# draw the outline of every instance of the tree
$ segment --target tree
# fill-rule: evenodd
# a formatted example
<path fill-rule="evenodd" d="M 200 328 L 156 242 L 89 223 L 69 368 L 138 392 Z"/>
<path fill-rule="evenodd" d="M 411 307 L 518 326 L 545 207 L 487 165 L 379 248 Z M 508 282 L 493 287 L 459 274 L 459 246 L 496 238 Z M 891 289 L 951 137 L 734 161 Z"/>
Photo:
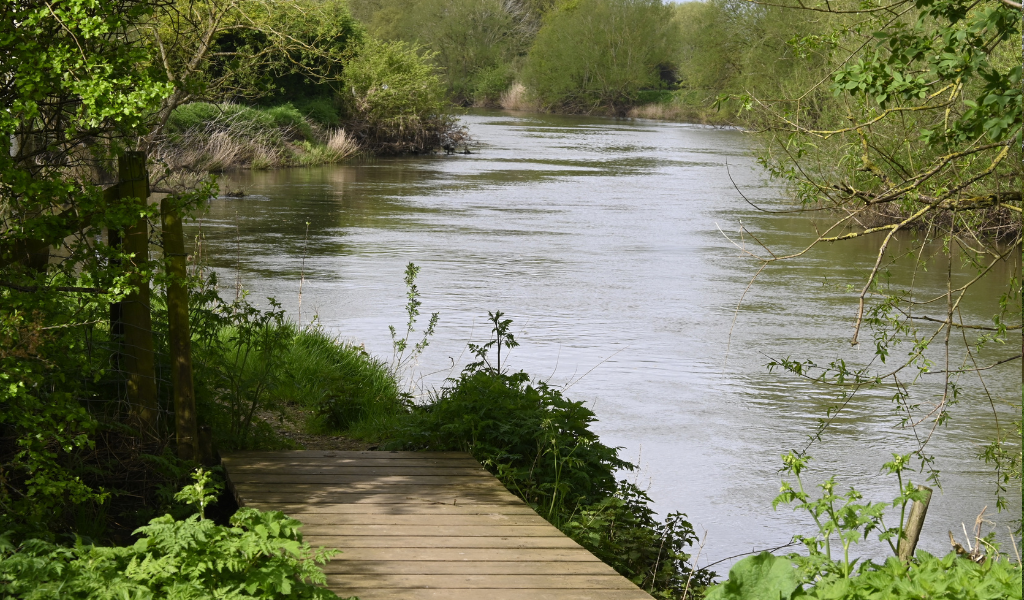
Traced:
<path fill-rule="evenodd" d="M 402 41 L 420 46 L 431 53 L 434 64 L 438 66 L 453 98 L 469 104 L 483 91 L 484 96 L 489 94 L 487 77 L 498 73 L 505 87 L 512 83 L 512 62 L 525 53 L 536 30 L 537 21 L 521 0 L 417 0 L 411 3 L 400 0 L 362 0 L 354 3 L 353 10 L 375 36 L 386 41 Z"/>
<path fill-rule="evenodd" d="M 353 51 L 344 66 L 344 85 L 349 94 L 344 94 L 351 115 L 350 130 L 365 148 L 378 153 L 393 154 L 412 152 L 428 152 L 442 146 L 453 146 L 461 141 L 464 134 L 451 114 L 445 87 L 431 62 L 433 56 L 428 53 L 421 55 L 418 47 L 400 41 L 388 42 L 370 38 L 361 46 Z"/>
<path fill-rule="evenodd" d="M 524 84 L 547 107 L 579 112 L 590 112 L 602 107 L 619 113 L 634 103 L 640 89 L 659 86 L 660 65 L 673 65 L 675 56 L 676 31 L 670 8 L 662 4 L 661 0 L 578 0 L 548 14 L 531 48 L 522 74 Z"/>

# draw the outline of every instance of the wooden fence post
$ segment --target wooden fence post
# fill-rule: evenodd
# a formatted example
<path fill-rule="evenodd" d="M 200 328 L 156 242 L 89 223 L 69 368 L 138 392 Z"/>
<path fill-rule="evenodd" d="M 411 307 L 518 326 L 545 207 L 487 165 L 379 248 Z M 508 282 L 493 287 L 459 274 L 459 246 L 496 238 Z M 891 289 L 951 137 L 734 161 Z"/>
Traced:
<path fill-rule="evenodd" d="M 925 486 L 919 485 L 917 489 L 925 492 L 925 496 L 922 502 L 915 501 L 912 506 L 903 534 L 899 540 L 898 549 L 898 556 L 901 561 L 906 562 L 912 558 L 918 542 L 932 494 L 932 489 Z"/>
<path fill-rule="evenodd" d="M 121 306 L 121 319 L 124 335 L 124 366 L 127 377 L 128 396 L 132 412 L 140 427 L 144 438 L 156 440 L 158 436 L 158 405 L 151 317 L 149 275 L 146 267 L 149 256 L 149 235 L 147 219 L 141 214 L 147 205 L 149 189 L 145 154 L 140 152 L 127 152 L 119 158 L 119 194 L 121 199 L 135 199 L 140 215 L 135 223 L 127 228 L 123 246 L 127 252 L 133 254 L 134 269 L 130 281 L 135 290 L 126 297 Z"/>
<path fill-rule="evenodd" d="M 186 265 L 183 230 L 180 214 L 173 208 L 174 199 L 166 196 L 161 202 L 162 235 L 168 280 L 167 295 L 170 359 L 172 374 L 177 452 L 179 458 L 187 460 L 198 460 L 199 447 L 191 354 L 191 337 L 189 319 Z"/>

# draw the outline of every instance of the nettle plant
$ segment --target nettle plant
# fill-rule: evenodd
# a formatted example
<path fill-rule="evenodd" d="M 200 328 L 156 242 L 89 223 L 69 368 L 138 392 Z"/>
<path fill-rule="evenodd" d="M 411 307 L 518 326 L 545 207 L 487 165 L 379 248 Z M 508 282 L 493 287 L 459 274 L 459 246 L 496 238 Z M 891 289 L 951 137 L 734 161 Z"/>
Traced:
<path fill-rule="evenodd" d="M 279 512 L 263 512 L 250 508 L 241 508 L 231 517 L 229 526 L 218 525 L 205 517 L 205 508 L 216 498 L 219 487 L 209 472 L 199 468 L 193 476 L 194 482 L 176 495 L 177 500 L 191 505 L 199 512 L 181 521 L 164 514 L 135 531 L 139 541 L 129 547 L 107 547 L 92 545 L 79 538 L 70 548 L 35 539 L 13 544 L 8 535 L 0 536 L 0 598 L 90 600 L 113 598 L 137 600 L 160 599 L 219 600 L 269 600 L 273 599 L 330 600 L 339 597 L 321 586 L 327 581 L 320 567 L 337 551 L 313 550 L 299 534 L 300 522 Z"/>
<path fill-rule="evenodd" d="M 784 466 L 781 472 L 793 474 L 796 486 L 786 481 L 782 481 L 780 493 L 773 502 L 773 509 L 782 504 L 793 505 L 793 510 L 804 510 L 811 516 L 817 528 L 817 536 L 795 536 L 795 540 L 804 544 L 808 550 L 808 556 L 796 555 L 789 556 L 811 577 L 834 575 L 850 578 L 859 559 L 851 559 L 850 550 L 854 544 L 866 540 L 872 532 L 877 532 L 879 540 L 887 542 L 894 555 L 898 555 L 898 540 L 904 538 L 909 506 L 913 501 L 923 501 L 928 492 L 916 488 L 909 480 L 904 484 L 903 473 L 911 469 L 911 455 L 893 455 L 893 460 L 884 464 L 882 471 L 897 478 L 900 491 L 891 503 L 865 501 L 862 494 L 851 487 L 847 492 L 839 495 L 834 474 L 818 486 L 822 491 L 821 497 L 814 498 L 806 491 L 801 473 L 806 469 L 812 457 L 791 452 L 782 457 Z M 890 507 L 899 508 L 899 524 L 892 527 L 886 527 L 884 512 Z M 842 557 L 833 556 L 833 539 L 837 542 L 842 551 Z"/>

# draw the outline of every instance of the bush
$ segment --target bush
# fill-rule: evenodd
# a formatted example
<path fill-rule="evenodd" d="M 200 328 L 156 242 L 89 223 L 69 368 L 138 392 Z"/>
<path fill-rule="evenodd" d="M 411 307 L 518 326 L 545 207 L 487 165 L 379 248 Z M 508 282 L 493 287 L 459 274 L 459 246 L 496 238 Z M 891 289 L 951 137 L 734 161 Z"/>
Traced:
<path fill-rule="evenodd" d="M 350 131 L 365 149 L 380 154 L 419 153 L 432 151 L 447 144 L 459 142 L 464 134 L 451 110 L 443 83 L 430 62 L 433 54 L 420 55 L 418 47 L 399 42 L 386 42 L 370 39 L 344 64 L 344 87 L 351 117 Z"/>
<path fill-rule="evenodd" d="M 276 126 L 280 128 L 288 128 L 296 132 L 304 139 L 308 141 L 314 139 L 313 131 L 303 114 L 290 103 L 287 103 L 282 105 L 274 107 L 266 108 L 261 111 L 271 118 Z"/>
<path fill-rule="evenodd" d="M 674 63 L 677 34 L 671 10 L 659 0 L 577 0 L 550 14 L 536 37 L 524 67 L 523 82 L 546 107 L 579 112 L 590 112 L 601 108 L 622 114 L 627 107 L 636 103 L 639 90 L 658 86 L 660 81 L 661 66 Z"/>
<path fill-rule="evenodd" d="M 515 73 L 510 64 L 499 64 L 492 67 L 480 70 L 473 77 L 472 86 L 474 103 L 479 105 L 496 106 L 500 103 L 502 95 L 510 88 L 514 81 Z"/>
<path fill-rule="evenodd" d="M 523 2 L 496 0 L 353 0 L 353 10 L 379 39 L 420 43 L 431 53 L 433 62 L 452 97 L 461 104 L 480 102 L 479 73 L 504 68 L 525 53 L 536 29 L 534 19 Z"/>

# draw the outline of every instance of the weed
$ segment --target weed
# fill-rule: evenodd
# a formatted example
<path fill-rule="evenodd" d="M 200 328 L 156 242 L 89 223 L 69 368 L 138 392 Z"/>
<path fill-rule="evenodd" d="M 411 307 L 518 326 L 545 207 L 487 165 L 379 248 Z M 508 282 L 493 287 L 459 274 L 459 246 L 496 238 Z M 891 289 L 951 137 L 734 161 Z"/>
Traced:
<path fill-rule="evenodd" d="M 420 294 L 415 282 L 421 268 L 411 262 L 406 266 L 404 278 L 406 289 L 407 303 L 405 308 L 407 317 L 406 328 L 403 336 L 399 339 L 397 329 L 393 326 L 388 326 L 392 342 L 393 352 L 390 369 L 398 377 L 412 366 L 429 344 L 429 339 L 433 334 L 439 318 L 439 312 L 432 313 L 426 329 L 421 340 L 413 345 L 409 354 L 404 354 L 409 348 L 410 338 L 415 330 L 416 321 L 419 315 L 419 308 L 422 303 L 419 299 Z"/>

